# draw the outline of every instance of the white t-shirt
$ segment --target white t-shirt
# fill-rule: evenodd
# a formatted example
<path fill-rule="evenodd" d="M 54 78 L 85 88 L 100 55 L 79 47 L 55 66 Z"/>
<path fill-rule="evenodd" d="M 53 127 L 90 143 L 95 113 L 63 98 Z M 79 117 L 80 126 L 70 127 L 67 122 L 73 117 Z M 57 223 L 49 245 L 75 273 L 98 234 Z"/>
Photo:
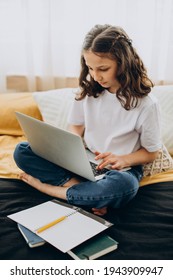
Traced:
<path fill-rule="evenodd" d="M 157 100 L 150 94 L 140 100 L 137 107 L 128 111 L 124 109 L 115 94 L 111 94 L 108 90 L 104 90 L 98 98 L 90 97 L 86 96 L 83 100 L 79 101 L 74 100 L 69 116 L 68 121 L 69 124 L 78 125 L 85 125 L 84 139 L 88 148 L 93 152 L 97 151 L 100 152 L 111 152 L 118 155 L 128 154 L 134 152 L 143 147 L 150 152 L 158 151 L 162 146 L 160 127 L 160 114 Z"/>

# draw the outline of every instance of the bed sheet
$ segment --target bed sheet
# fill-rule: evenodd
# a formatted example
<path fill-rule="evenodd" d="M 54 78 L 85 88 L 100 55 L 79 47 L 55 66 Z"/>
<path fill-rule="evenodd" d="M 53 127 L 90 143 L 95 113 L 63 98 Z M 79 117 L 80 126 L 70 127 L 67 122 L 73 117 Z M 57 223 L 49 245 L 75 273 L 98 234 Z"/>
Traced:
<path fill-rule="evenodd" d="M 173 181 L 171 182 L 166 182 L 149 185 L 139 189 L 138 193 L 134 199 L 125 207 L 120 209 L 113 209 L 111 207 L 105 217 L 115 225 L 107 230 L 107 233 L 119 242 L 118 249 L 100 258 L 103 260 L 160 260 L 173 260 Z M 9 259 L 22 260 L 35 259 L 43 260 L 47 259 L 64 260 L 68 260 L 72 258 L 68 255 L 61 252 L 49 244 L 33 249 L 29 248 L 19 231 L 15 222 L 6 217 L 7 215 L 31 207 L 48 200 L 52 200 L 52 197 L 45 195 L 30 187 L 22 181 L 15 179 L 0 179 L 0 218 L 1 222 L 0 231 L 0 259 L 9 260 Z"/>

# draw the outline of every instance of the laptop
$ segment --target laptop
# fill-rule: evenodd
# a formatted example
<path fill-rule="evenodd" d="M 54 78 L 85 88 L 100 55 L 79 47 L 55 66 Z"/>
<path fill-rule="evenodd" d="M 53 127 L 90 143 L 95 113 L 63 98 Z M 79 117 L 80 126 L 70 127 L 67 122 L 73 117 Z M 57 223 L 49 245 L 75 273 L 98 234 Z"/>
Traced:
<path fill-rule="evenodd" d="M 81 137 L 70 132 L 54 126 L 19 112 L 15 112 L 20 125 L 34 153 L 39 156 L 72 172 L 91 181 L 95 181 L 100 179 L 104 177 L 105 172 L 109 170 L 107 167 L 101 170 L 97 170 L 96 167 L 99 163 L 99 161 L 95 161 L 95 154 L 94 154 L 84 147 L 83 141 Z"/>

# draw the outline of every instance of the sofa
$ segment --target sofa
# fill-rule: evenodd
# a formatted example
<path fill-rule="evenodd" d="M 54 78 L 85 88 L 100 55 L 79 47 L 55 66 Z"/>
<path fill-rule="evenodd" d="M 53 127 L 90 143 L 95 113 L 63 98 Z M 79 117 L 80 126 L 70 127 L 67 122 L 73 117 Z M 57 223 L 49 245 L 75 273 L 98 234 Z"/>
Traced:
<path fill-rule="evenodd" d="M 51 90 L 43 92 L 5 93 L 0 93 L 0 104 L 1 108 L 0 113 L 0 219 L 1 223 L 0 230 L 0 259 L 5 260 L 26 260 L 30 259 L 37 260 L 71 260 L 70 256 L 61 252 L 46 242 L 45 246 L 38 247 L 33 249 L 29 248 L 17 227 L 16 223 L 8 218 L 8 215 L 28 208 L 49 200 L 54 198 L 39 192 L 20 180 L 18 176 L 20 172 L 13 159 L 13 152 L 17 143 L 26 139 L 15 117 L 15 111 L 19 111 L 56 126 L 67 129 L 67 118 L 75 93 L 79 90 L 76 88 L 62 88 L 64 89 Z M 124 207 L 120 209 L 115 209 L 109 208 L 105 218 L 114 224 L 108 229 L 107 233 L 119 242 L 118 249 L 99 258 L 102 260 L 156 260 L 173 260 L 173 170 L 164 170 L 166 171 L 142 179 L 139 190 L 135 198 Z M 162 115 L 162 134 L 163 142 L 167 148 L 171 156 L 173 156 L 173 85 L 166 86 L 155 86 L 152 91 L 159 101 Z"/>

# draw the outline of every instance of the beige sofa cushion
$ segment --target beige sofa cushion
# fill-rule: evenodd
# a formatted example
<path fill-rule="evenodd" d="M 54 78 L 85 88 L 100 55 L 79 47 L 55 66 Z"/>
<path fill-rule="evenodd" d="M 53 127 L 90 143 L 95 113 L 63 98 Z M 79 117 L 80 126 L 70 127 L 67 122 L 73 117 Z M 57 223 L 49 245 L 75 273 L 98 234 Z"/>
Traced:
<path fill-rule="evenodd" d="M 74 95 L 78 90 L 77 88 L 64 88 L 62 89 L 52 90 L 41 92 L 35 92 L 34 91 L 33 96 L 39 108 L 42 115 L 44 121 L 57 127 L 64 128 L 62 129 L 67 129 L 67 120 L 69 111 L 73 101 Z"/>
<path fill-rule="evenodd" d="M 171 155 L 173 155 L 173 85 L 168 85 L 166 86 L 155 86 L 152 90 L 152 92 L 156 97 L 159 101 L 161 109 L 162 117 L 162 126 L 161 124 L 162 132 L 162 136 L 163 142 L 166 147 Z"/>

